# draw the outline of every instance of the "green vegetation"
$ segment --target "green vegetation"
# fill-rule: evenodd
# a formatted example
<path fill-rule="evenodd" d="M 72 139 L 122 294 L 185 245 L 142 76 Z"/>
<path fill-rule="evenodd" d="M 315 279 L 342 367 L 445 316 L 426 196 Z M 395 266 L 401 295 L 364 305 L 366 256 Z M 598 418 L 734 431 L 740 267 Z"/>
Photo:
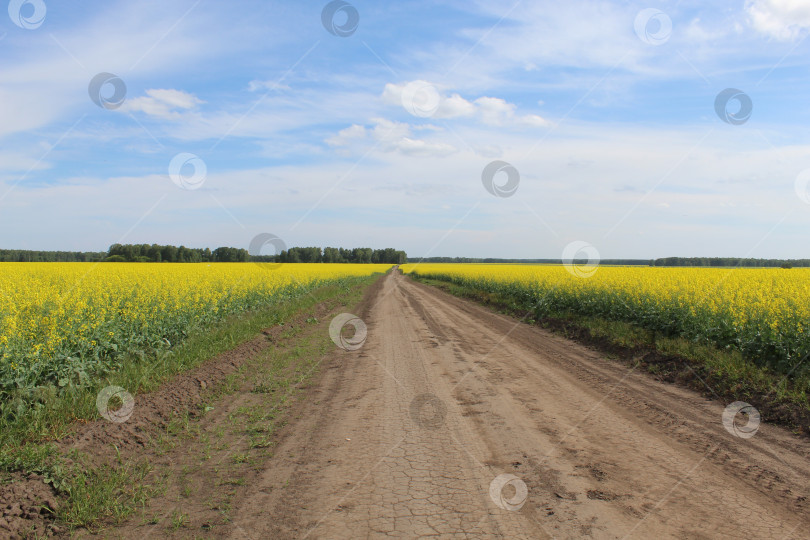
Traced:
<path fill-rule="evenodd" d="M 246 249 L 230 247 L 219 247 L 213 250 L 209 248 L 190 248 L 183 246 L 148 244 L 114 244 L 105 252 L 33 251 L 27 250 L 0 249 L 0 262 L 168 262 L 177 263 L 228 262 L 274 262 L 297 263 L 334 263 L 403 264 L 407 259 L 406 252 L 390 248 L 381 249 L 363 248 L 350 249 L 327 247 L 322 249 L 318 247 L 293 247 L 283 251 L 277 255 L 250 255 Z"/>
<path fill-rule="evenodd" d="M 318 247 L 293 247 L 280 253 L 274 261 L 285 263 L 346 263 L 377 264 L 403 264 L 407 258 L 406 252 L 390 248 L 375 250 L 368 248 L 358 248 L 350 249 L 327 247 L 322 250 Z"/>
<path fill-rule="evenodd" d="M 782 268 L 799 267 L 810 267 L 810 259 L 770 259 L 736 258 L 698 257 L 670 257 L 655 259 L 653 266 L 659 266 L 720 267 L 751 267 L 755 268 L 764 267 Z"/>
<path fill-rule="evenodd" d="M 557 265 L 562 264 L 561 259 L 547 259 L 485 258 L 451 257 L 438 257 L 408 258 L 407 263 L 467 263 L 490 264 L 505 264 L 509 263 L 524 264 L 552 264 Z M 601 264 L 606 265 L 635 266 L 649 266 L 653 264 L 655 260 L 645 259 L 605 259 L 600 261 Z M 585 264 L 588 261 L 580 261 Z"/>
<path fill-rule="evenodd" d="M 647 266 L 724 267 L 750 267 L 754 268 L 767 267 L 779 268 L 810 267 L 810 259 L 765 259 L 743 258 L 693 257 L 668 257 L 656 259 L 600 259 L 599 264 L 606 266 Z M 447 257 L 430 257 L 420 258 L 408 258 L 407 263 L 467 263 L 500 264 L 508 263 L 525 264 L 551 264 L 556 265 L 563 264 L 562 259 L 511 259 L 489 258 Z M 587 260 L 574 260 L 578 264 L 586 264 Z"/>
<path fill-rule="evenodd" d="M 219 247 L 212 251 L 208 248 L 201 249 L 182 246 L 147 244 L 115 244 L 109 247 L 106 258 L 107 262 L 178 262 L 182 263 L 219 262 L 248 262 L 250 258 L 248 250 L 229 247 Z"/>
<path fill-rule="evenodd" d="M 38 251 L 28 250 L 0 249 L 0 262 L 97 262 L 102 260 L 108 255 L 104 252 L 80 252 L 58 251 Z"/>

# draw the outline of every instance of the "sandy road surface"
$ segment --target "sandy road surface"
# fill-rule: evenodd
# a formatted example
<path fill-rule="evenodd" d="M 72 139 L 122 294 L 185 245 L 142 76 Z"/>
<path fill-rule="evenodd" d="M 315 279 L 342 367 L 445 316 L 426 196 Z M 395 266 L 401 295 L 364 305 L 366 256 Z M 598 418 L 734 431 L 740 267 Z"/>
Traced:
<path fill-rule="evenodd" d="M 766 424 L 749 440 L 730 435 L 721 424 L 723 404 L 710 402 L 687 390 L 660 383 L 577 344 L 393 274 L 386 277 L 375 299 L 361 315 L 369 327 L 368 340 L 359 351 L 340 351 L 328 366 L 272 460 L 234 505 L 231 538 L 343 538 L 436 536 L 455 538 L 808 538 L 810 529 L 810 443 Z M 501 474 L 512 474 L 525 484 L 528 495 L 519 511 L 499 508 L 490 494 L 491 482 Z M 521 499 L 517 480 L 498 493 L 515 504 Z"/>

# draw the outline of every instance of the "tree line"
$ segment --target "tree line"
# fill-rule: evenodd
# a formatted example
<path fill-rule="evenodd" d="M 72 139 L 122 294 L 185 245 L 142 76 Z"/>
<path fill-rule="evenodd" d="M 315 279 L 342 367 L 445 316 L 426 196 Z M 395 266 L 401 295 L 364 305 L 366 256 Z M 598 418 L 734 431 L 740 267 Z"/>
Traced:
<path fill-rule="evenodd" d="M 107 255 L 105 252 L 86 252 L 52 251 L 21 250 L 5 249 L 0 249 L 0 262 L 94 262 L 103 260 Z"/>
<path fill-rule="evenodd" d="M 218 262 L 248 262 L 250 258 L 248 251 L 244 249 L 228 247 L 220 247 L 213 250 L 206 248 L 188 248 L 184 246 L 150 244 L 114 244 L 109 248 L 104 260 L 108 262 L 160 262 L 183 263 Z"/>
<path fill-rule="evenodd" d="M 655 259 L 601 259 L 598 264 L 605 265 L 639 266 L 678 267 L 688 266 L 705 267 L 778 267 L 786 268 L 799 267 L 810 267 L 810 259 L 774 259 L 699 257 L 667 257 Z M 424 258 L 408 258 L 409 263 L 480 263 L 489 264 L 508 263 L 531 264 L 563 264 L 562 259 L 515 259 L 493 258 L 441 257 L 428 257 Z M 589 262 L 584 259 L 574 259 L 575 264 L 583 264 Z"/>
<path fill-rule="evenodd" d="M 274 262 L 373 263 L 397 264 L 426 262 L 457 263 L 483 263 L 562 264 L 561 259 L 515 259 L 493 258 L 443 257 L 408 258 L 405 252 L 391 248 L 382 249 L 360 248 L 349 249 L 328 247 L 294 247 L 283 251 L 277 255 L 253 256 L 245 249 L 229 247 L 220 247 L 213 250 L 180 246 L 149 244 L 114 244 L 105 252 L 83 252 L 0 249 L 0 262 L 192 262 Z M 773 259 L 701 257 L 668 257 L 655 259 L 602 259 L 599 263 L 605 265 L 636 265 L 666 267 L 692 266 L 697 267 L 810 267 L 810 259 Z M 577 263 L 586 263 L 577 259 Z"/>
<path fill-rule="evenodd" d="M 654 260 L 654 266 L 675 266 L 720 267 L 780 267 L 784 268 L 799 267 L 810 267 L 810 259 L 771 259 L 737 258 L 730 257 L 722 258 L 696 257 L 669 257 Z"/>
<path fill-rule="evenodd" d="M 383 264 L 404 264 L 407 260 L 407 254 L 403 251 L 392 248 L 379 249 L 363 248 L 346 249 L 342 248 L 327 247 L 322 249 L 318 247 L 295 247 L 281 251 L 275 259 L 277 262 L 300 263 L 360 263 Z"/>
<path fill-rule="evenodd" d="M 219 262 L 271 262 L 294 263 L 368 263 L 401 264 L 406 262 L 407 256 L 405 252 L 390 248 L 381 249 L 363 248 L 346 249 L 342 248 L 294 247 L 284 250 L 276 255 L 250 255 L 246 249 L 230 247 L 219 247 L 215 249 L 153 244 L 117 244 L 110 246 L 107 252 L 34 251 L 26 250 L 0 250 L 0 262 L 161 262 L 184 263 Z"/>
<path fill-rule="evenodd" d="M 135 244 L 115 244 L 109 248 L 104 260 L 112 262 L 229 262 L 269 262 L 292 263 L 379 263 L 400 264 L 405 262 L 407 258 L 405 252 L 390 248 L 375 250 L 368 248 L 358 248 L 350 249 L 327 247 L 293 247 L 282 251 L 276 255 L 250 255 L 246 249 L 227 247 L 220 247 L 213 250 L 187 247 L 183 246 Z"/>
<path fill-rule="evenodd" d="M 472 263 L 495 264 L 515 263 L 518 264 L 554 264 L 558 265 L 564 262 L 560 259 L 514 259 L 492 258 L 444 257 L 428 257 L 424 258 L 409 258 L 408 263 Z M 608 265 L 637 265 L 648 266 L 653 265 L 654 260 L 646 259 L 602 259 L 598 263 Z M 575 259 L 574 262 L 578 264 L 583 264 L 589 262 L 586 260 Z"/>

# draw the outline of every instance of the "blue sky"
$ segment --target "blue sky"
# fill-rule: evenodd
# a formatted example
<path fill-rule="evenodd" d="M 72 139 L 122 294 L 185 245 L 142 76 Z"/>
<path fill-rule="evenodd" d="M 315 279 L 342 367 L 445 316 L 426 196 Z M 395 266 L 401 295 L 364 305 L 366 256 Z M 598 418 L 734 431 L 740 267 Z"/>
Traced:
<path fill-rule="evenodd" d="M 194 247 L 247 246 L 258 233 L 273 233 L 290 245 L 397 247 L 413 255 L 557 258 L 572 241 L 591 243 L 603 258 L 685 256 L 809 257 L 810 193 L 804 173 L 810 169 L 810 61 L 810 2 L 796 0 L 601 2 L 458 1 L 434 2 L 249 2 L 200 1 L 150 2 L 12 0 L 0 25 L 0 248 L 102 250 L 114 243 L 171 243 Z M 495 197 L 482 185 L 482 170 L 495 159 L 510 164 L 519 174 L 519 188 L 509 197 Z M 754 105 L 749 119 L 737 125 L 724 122 L 715 110 L 715 97 L 726 88 L 740 89 Z M 94 103 L 87 87 L 99 73 L 113 74 L 127 87 L 123 100 L 105 108 Z M 338 29 L 353 9 L 360 23 L 343 36 L 331 34 L 321 17 L 331 6 Z M 97 102 L 112 98 L 113 86 L 106 84 Z"/>

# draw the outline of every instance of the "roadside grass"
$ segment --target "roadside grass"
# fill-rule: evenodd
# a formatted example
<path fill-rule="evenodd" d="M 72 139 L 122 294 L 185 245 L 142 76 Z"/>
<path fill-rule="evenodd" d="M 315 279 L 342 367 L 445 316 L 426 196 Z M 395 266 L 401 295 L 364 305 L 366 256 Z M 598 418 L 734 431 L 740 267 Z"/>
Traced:
<path fill-rule="evenodd" d="M 239 391 L 246 393 L 246 404 L 238 407 L 228 415 L 228 437 L 236 440 L 215 451 L 207 460 L 217 464 L 212 473 L 204 475 L 215 486 L 224 487 L 215 501 L 221 510 L 221 523 L 212 523 L 211 527 L 225 524 L 230 520 L 229 510 L 236 492 L 235 488 L 246 484 L 250 472 L 261 469 L 259 464 L 273 455 L 273 438 L 277 431 L 287 423 L 286 410 L 317 372 L 321 361 L 335 346 L 327 332 L 313 332 L 305 327 L 291 329 L 286 338 L 290 346 L 270 349 L 260 358 L 247 362 L 240 370 L 241 385 L 226 395 L 230 396 Z M 257 387 L 273 389 L 256 393 Z M 358 295 L 348 303 L 356 303 L 361 299 Z M 199 443 L 203 444 L 204 438 L 198 438 Z"/>
<path fill-rule="evenodd" d="M 763 420 L 785 425 L 798 434 L 810 435 L 810 401 L 805 389 L 810 387 L 810 375 L 795 377 L 776 373 L 765 367 L 760 367 L 737 351 L 720 349 L 710 344 L 699 343 L 680 337 L 667 337 L 630 323 L 568 313 L 557 313 L 535 320 L 534 307 L 524 299 L 485 291 L 441 280 L 410 275 L 416 281 L 438 288 L 456 296 L 472 300 L 519 318 L 530 324 L 536 324 L 566 337 L 595 347 L 607 354 L 637 366 L 666 381 L 682 384 L 722 402 L 745 401 L 756 407 L 762 415 Z"/>
<path fill-rule="evenodd" d="M 121 460 L 115 465 L 103 465 L 99 467 L 77 467 L 72 470 L 69 479 L 68 496 L 63 508 L 58 509 L 56 514 L 61 521 L 69 525 L 90 525 L 99 516 L 106 516 L 114 520 L 120 520 L 125 518 L 142 505 L 160 489 L 157 485 L 142 483 L 152 468 L 147 461 L 134 462 Z"/>
<path fill-rule="evenodd" d="M 245 362 L 234 375 L 234 380 L 212 390 L 209 408 L 215 415 L 221 407 L 220 417 L 201 430 L 192 422 L 184 433 L 172 435 L 183 438 L 183 455 L 191 457 L 195 464 L 180 471 L 166 471 L 168 493 L 161 501 L 168 505 L 166 513 L 156 516 L 151 508 L 143 507 L 140 522 L 163 527 L 164 534 L 175 533 L 178 529 L 175 516 L 189 515 L 199 510 L 199 501 L 192 500 L 189 493 L 211 493 L 204 502 L 208 509 L 217 513 L 216 519 L 209 517 L 203 526 L 207 532 L 230 523 L 234 497 L 239 487 L 246 485 L 250 476 L 261 470 L 261 463 L 273 456 L 273 439 L 278 430 L 287 424 L 287 410 L 319 370 L 320 363 L 335 347 L 327 332 L 316 331 L 319 320 L 313 316 L 300 325 L 286 329 L 280 337 L 279 346 L 271 348 Z M 348 294 L 342 295 L 340 301 L 343 306 L 358 304 L 362 297 L 363 288 L 355 288 Z"/>
<path fill-rule="evenodd" d="M 379 278 L 378 274 L 370 277 L 350 278 L 316 288 L 292 300 L 288 298 L 269 308 L 236 315 L 203 330 L 194 332 L 168 352 L 152 358 L 133 357 L 123 363 L 120 370 L 96 381 L 92 386 L 68 389 L 60 394 L 50 389 L 41 389 L 36 403 L 31 404 L 17 419 L 0 421 L 0 474 L 6 482 L 13 481 L 12 475 L 40 474 L 54 488 L 61 498 L 59 506 L 54 512 L 59 522 L 71 528 L 90 527 L 101 521 L 121 522 L 139 508 L 144 508 L 150 498 L 166 490 L 167 476 L 166 471 L 154 471 L 147 458 L 136 461 L 119 459 L 116 463 L 99 467 L 88 466 L 86 457 L 74 451 L 62 456 L 54 442 L 70 434 L 77 425 L 101 418 L 95 404 L 100 389 L 110 385 L 121 386 L 133 395 L 153 391 L 178 374 L 198 366 L 210 359 L 254 338 L 264 330 L 284 323 L 322 303 L 345 305 L 358 302 L 366 288 Z M 271 396 L 276 388 L 285 389 L 294 383 L 284 378 L 273 378 L 279 372 L 261 368 L 268 355 L 261 354 L 257 360 L 251 359 L 221 385 L 210 389 L 210 403 L 203 407 L 203 415 L 218 400 L 237 391 L 247 375 L 247 363 L 253 367 L 251 377 L 263 372 L 261 391 Z M 179 411 L 159 438 L 152 443 L 156 451 L 168 452 L 179 444 L 181 438 L 200 438 L 188 411 Z M 266 448 L 272 429 L 264 427 L 252 444 L 255 449 Z M 173 528 L 182 528 L 187 520 L 179 513 L 172 517 Z M 310 347 L 302 346 L 286 360 L 291 361 L 310 352 Z M 292 336 L 296 332 L 284 332 L 282 336 Z"/>

